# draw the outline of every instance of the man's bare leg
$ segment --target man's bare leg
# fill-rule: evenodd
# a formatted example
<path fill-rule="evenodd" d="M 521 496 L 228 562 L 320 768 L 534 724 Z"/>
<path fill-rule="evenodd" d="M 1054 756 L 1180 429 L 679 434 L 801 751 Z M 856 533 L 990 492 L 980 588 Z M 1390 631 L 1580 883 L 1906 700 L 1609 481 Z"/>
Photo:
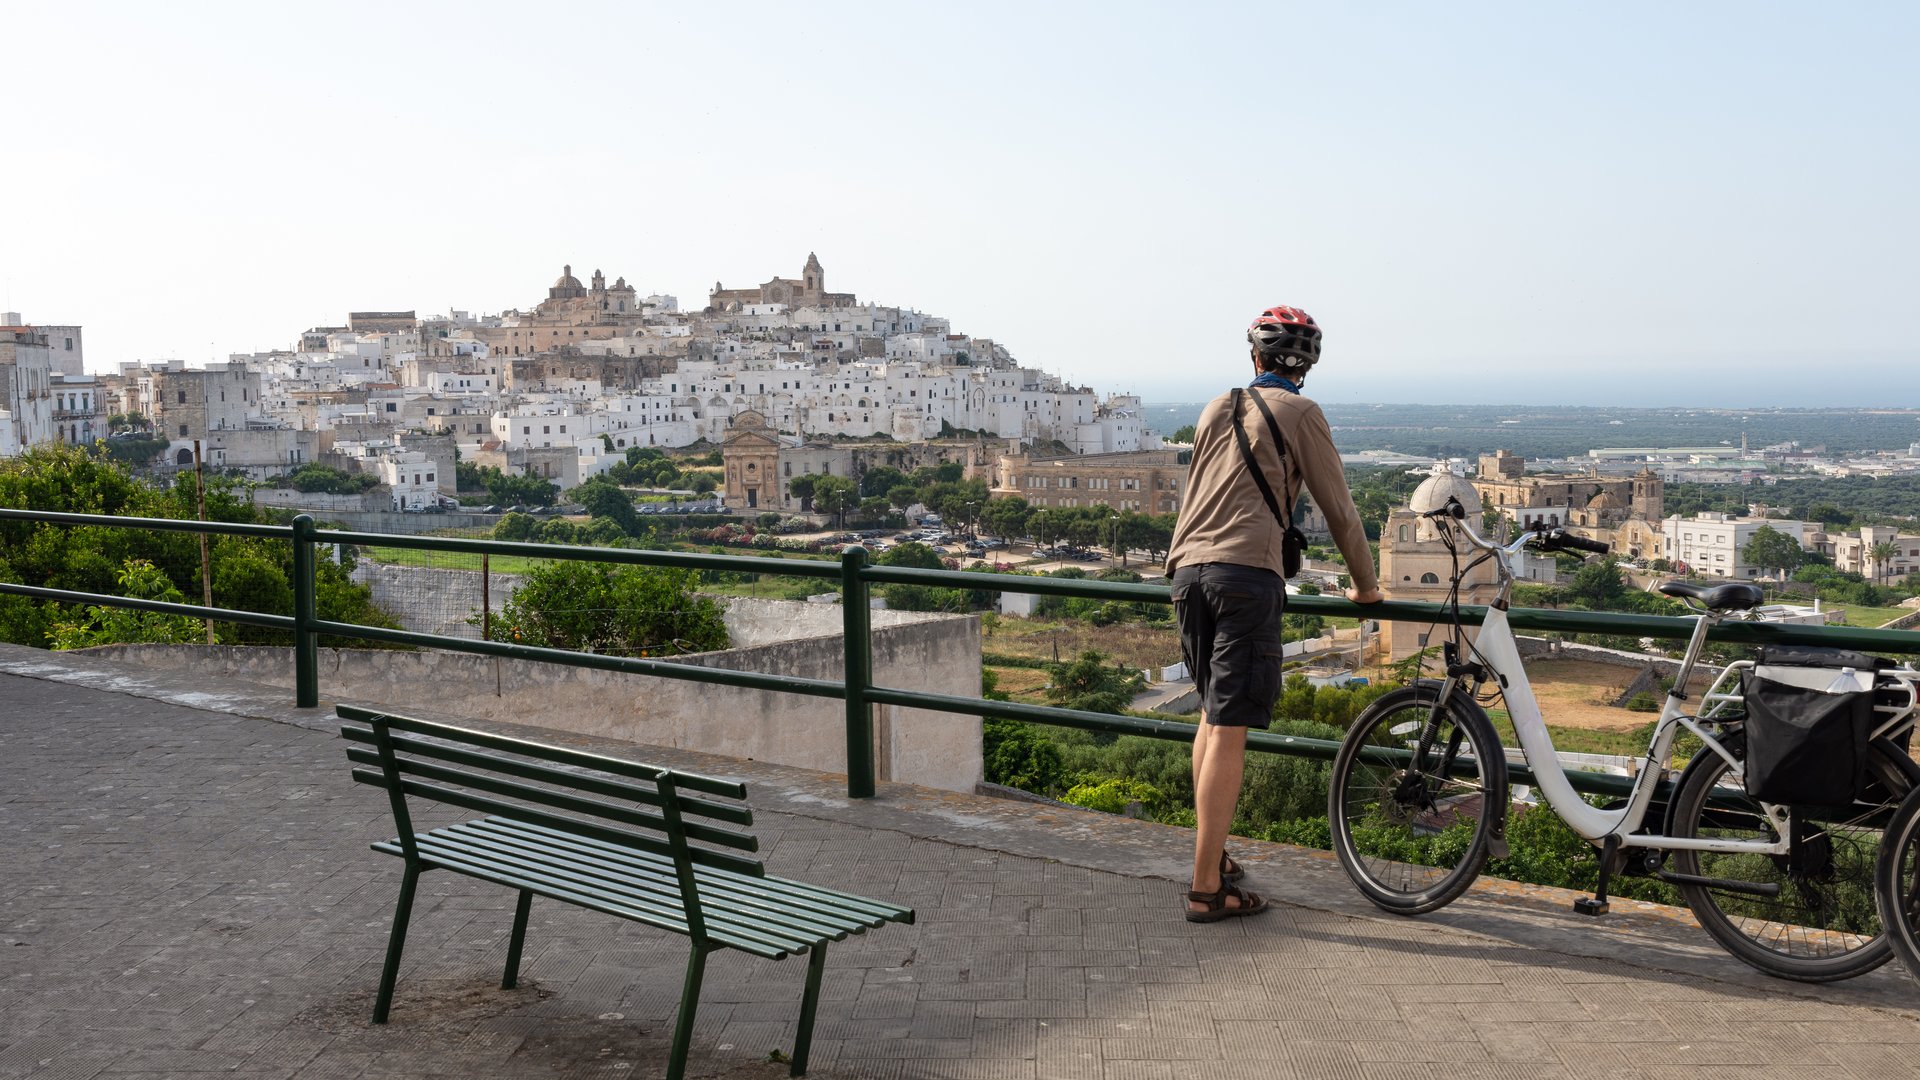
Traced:
<path fill-rule="evenodd" d="M 1196 819 L 1195 854 L 1191 889 L 1196 892 L 1213 893 L 1222 887 L 1220 876 L 1221 855 L 1237 804 L 1243 779 L 1247 730 L 1244 726 L 1225 727 L 1207 724 L 1203 715 L 1194 743 L 1193 755 Z M 1190 910 L 1205 911 L 1205 905 L 1189 901 Z M 1228 899 L 1229 908 L 1240 906 L 1236 899 Z"/>

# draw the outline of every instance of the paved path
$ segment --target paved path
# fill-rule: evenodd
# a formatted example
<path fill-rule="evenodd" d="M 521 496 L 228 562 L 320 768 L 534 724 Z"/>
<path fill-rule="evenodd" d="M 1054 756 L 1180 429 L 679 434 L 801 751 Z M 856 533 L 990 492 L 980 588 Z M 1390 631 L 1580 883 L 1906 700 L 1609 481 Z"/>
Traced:
<path fill-rule="evenodd" d="M 823 1077 L 1081 1078 L 1085 1080 L 1624 1076 L 1907 1077 L 1920 1072 L 1920 992 L 1892 969 L 1840 986 L 1802 987 L 1747 974 L 1671 913 L 1649 911 L 1594 926 L 1563 913 L 1563 896 L 1537 890 L 1484 888 L 1434 919 L 1389 921 L 1361 907 L 1324 857 L 1249 844 L 1247 862 L 1284 901 L 1262 918 L 1196 927 L 1178 915 L 1182 832 L 1113 818 L 893 788 L 871 803 L 849 804 L 813 773 L 628 747 L 630 755 L 732 773 L 749 780 L 773 872 L 915 904 L 922 920 L 832 948 L 812 1072 Z M 535 905 L 521 990 L 497 990 L 512 895 L 449 875 L 425 876 L 391 1025 L 376 1030 L 367 1020 L 399 869 L 365 847 L 390 832 L 382 794 L 348 781 L 342 746 L 325 719 L 220 687 L 219 712 L 94 688 L 142 680 L 55 666 L 21 650 L 0 652 L 0 685 L 0 1076 L 88 1077 L 659 1076 L 685 951 L 682 939 L 545 901 Z M 695 1042 L 695 1076 L 783 1077 L 768 1052 L 790 1046 L 803 968 L 720 953 L 711 964 Z M 161 698 L 208 691 L 148 687 Z"/>

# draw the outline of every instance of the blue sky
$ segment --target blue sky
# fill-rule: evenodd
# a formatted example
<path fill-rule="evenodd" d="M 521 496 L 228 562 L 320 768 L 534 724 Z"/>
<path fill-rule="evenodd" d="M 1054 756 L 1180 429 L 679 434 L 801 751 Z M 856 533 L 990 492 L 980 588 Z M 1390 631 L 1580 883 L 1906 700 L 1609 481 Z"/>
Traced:
<path fill-rule="evenodd" d="M 287 346 L 305 326 L 341 322 L 349 309 L 492 310 L 533 304 L 566 262 L 700 305 L 715 279 L 736 286 L 793 273 L 816 250 L 834 288 L 952 316 L 958 330 L 996 337 L 1027 363 L 1155 400 L 1205 399 L 1242 375 L 1244 324 L 1270 303 L 1304 305 L 1327 327 L 1326 360 L 1308 389 L 1327 400 L 1920 405 L 1917 69 L 1920 5 L 1616 4 L 626 4 L 564 5 L 24 5 L 8 16 L 11 167 L 0 174 L 0 304 L 44 323 L 84 323 L 91 364 Z"/>

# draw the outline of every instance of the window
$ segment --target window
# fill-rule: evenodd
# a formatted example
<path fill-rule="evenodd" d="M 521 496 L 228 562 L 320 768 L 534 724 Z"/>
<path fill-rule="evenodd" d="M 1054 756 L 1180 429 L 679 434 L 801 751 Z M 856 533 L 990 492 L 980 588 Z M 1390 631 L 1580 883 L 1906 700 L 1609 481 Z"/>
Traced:
<path fill-rule="evenodd" d="M 187 436 L 189 432 L 188 425 L 182 423 L 179 427 L 179 435 L 183 437 Z M 187 452 L 183 450 L 182 453 L 186 454 Z"/>
<path fill-rule="evenodd" d="M 1428 572 L 1422 575 L 1420 579 L 1420 584 L 1438 584 L 1439 580 L 1436 574 Z"/>
<path fill-rule="evenodd" d="M 391 402 L 387 402 L 385 405 L 385 411 L 389 413 L 397 412 L 397 403 Z"/>
<path fill-rule="evenodd" d="M 185 404 L 187 400 L 187 395 L 185 390 L 181 390 L 177 392 L 177 403 L 181 404 Z"/>

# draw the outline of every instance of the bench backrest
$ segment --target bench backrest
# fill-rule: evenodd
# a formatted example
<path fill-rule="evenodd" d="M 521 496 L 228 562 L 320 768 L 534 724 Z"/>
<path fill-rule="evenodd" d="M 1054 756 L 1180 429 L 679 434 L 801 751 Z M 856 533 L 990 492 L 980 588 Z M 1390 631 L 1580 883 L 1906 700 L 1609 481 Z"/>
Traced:
<path fill-rule="evenodd" d="M 690 887 L 692 864 L 763 877 L 763 864 L 739 852 L 757 851 L 756 837 L 734 826 L 751 826 L 752 816 L 740 783 L 346 705 L 337 706 L 343 737 L 355 744 L 348 751 L 354 780 L 388 790 L 401 847 L 410 860 L 418 857 L 406 796 L 415 796 L 670 858 Z"/>

